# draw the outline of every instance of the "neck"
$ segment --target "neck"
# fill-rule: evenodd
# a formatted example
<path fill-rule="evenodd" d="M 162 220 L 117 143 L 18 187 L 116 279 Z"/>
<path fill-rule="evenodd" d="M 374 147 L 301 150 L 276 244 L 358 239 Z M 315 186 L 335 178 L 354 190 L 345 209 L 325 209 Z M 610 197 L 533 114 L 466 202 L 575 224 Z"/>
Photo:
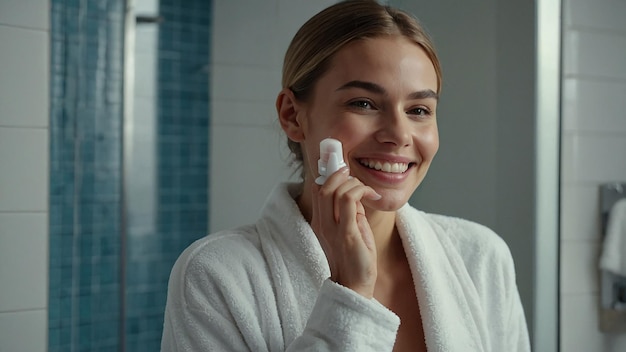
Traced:
<path fill-rule="evenodd" d="M 395 224 L 396 216 L 396 212 L 382 211 L 374 210 L 366 208 L 366 215 L 375 240 L 377 252 L 377 259 L 379 268 L 387 266 L 397 261 L 398 258 L 404 258 L 405 256 L 401 240 L 397 232 Z"/>

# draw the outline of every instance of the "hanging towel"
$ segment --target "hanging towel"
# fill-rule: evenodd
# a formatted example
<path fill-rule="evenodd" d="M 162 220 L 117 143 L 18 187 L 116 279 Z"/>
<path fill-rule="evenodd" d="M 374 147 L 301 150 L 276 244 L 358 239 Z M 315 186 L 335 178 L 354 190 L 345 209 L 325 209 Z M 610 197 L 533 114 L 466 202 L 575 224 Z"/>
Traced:
<path fill-rule="evenodd" d="M 609 214 L 603 246 L 602 255 L 600 259 L 600 268 L 620 276 L 626 277 L 626 198 L 622 198 L 615 203 L 611 209 Z"/>

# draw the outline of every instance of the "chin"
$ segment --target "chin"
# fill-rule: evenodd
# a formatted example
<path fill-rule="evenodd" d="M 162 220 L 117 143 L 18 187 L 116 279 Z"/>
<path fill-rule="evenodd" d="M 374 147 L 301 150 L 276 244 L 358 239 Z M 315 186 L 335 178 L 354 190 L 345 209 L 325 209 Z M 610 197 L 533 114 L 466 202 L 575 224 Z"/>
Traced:
<path fill-rule="evenodd" d="M 389 212 L 397 211 L 399 209 L 407 203 L 409 198 L 405 194 L 401 195 L 393 194 L 395 192 L 379 192 L 382 196 L 381 200 L 373 201 L 368 200 L 363 204 L 373 210 Z"/>

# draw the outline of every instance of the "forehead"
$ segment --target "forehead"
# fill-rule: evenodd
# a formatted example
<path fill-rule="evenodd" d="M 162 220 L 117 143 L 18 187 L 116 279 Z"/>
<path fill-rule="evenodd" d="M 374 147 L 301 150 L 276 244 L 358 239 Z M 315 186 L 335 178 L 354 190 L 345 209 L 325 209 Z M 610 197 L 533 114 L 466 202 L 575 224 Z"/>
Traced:
<path fill-rule="evenodd" d="M 362 39 L 349 43 L 335 53 L 330 62 L 327 72 L 323 75 L 322 79 L 343 82 L 353 80 L 363 80 L 375 82 L 382 84 L 402 81 L 409 82 L 413 85 L 420 85 L 420 89 L 427 88 L 437 92 L 437 77 L 433 63 L 420 45 L 402 36 L 386 36 L 381 37 Z"/>

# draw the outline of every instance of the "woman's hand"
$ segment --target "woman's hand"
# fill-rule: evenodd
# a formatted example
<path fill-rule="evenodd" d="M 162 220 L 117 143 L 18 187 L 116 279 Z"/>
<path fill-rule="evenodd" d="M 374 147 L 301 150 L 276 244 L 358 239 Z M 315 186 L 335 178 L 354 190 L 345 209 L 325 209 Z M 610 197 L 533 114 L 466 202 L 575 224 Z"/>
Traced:
<path fill-rule="evenodd" d="M 323 185 L 313 187 L 313 201 L 311 225 L 321 244 L 329 263 L 331 274 L 331 280 L 351 289 L 367 298 L 372 298 L 377 276 L 377 258 L 375 241 L 362 204 L 361 200 L 365 198 L 377 201 L 381 196 L 370 187 L 365 185 L 357 179 L 350 177 L 348 168 L 344 167 L 329 177 Z"/>

